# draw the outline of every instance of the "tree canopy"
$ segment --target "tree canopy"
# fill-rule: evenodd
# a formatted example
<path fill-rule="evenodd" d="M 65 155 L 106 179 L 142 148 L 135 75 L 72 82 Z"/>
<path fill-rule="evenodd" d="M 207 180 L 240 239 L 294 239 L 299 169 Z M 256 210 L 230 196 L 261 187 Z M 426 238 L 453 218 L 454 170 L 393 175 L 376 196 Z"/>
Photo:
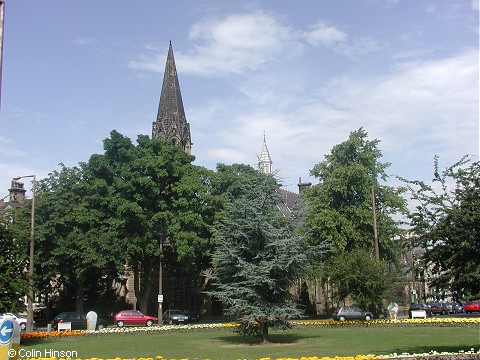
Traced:
<path fill-rule="evenodd" d="M 197 271 L 205 265 L 204 253 L 209 246 L 210 233 L 207 222 L 211 215 L 206 209 L 209 202 L 208 191 L 204 188 L 208 183 L 205 179 L 209 176 L 207 170 L 194 167 L 191 163 L 195 157 L 186 154 L 182 149 L 167 142 L 149 138 L 143 135 L 138 136 L 136 146 L 128 138 L 113 130 L 110 137 L 104 141 L 105 154 L 93 155 L 87 165 L 89 175 L 105 194 L 106 207 L 116 222 L 117 243 L 122 247 L 124 261 L 133 271 L 135 292 L 140 310 L 147 311 L 148 303 L 156 286 L 156 279 L 161 259 L 165 260 L 164 265 L 172 268 Z"/>
<path fill-rule="evenodd" d="M 319 179 L 319 183 L 306 190 L 303 197 L 307 205 L 305 223 L 305 227 L 312 243 L 329 243 L 332 253 L 347 252 L 357 249 L 375 249 L 372 200 L 372 187 L 374 189 L 380 253 L 381 258 L 396 262 L 397 250 L 393 238 L 401 232 L 393 216 L 406 211 L 406 204 L 401 195 L 402 189 L 383 185 L 380 181 L 386 181 L 389 177 L 386 170 L 391 164 L 379 162 L 382 154 L 378 146 L 379 140 L 367 140 L 367 132 L 361 128 L 359 130 L 351 132 L 348 140 L 334 146 L 329 154 L 325 155 L 325 161 L 316 164 L 311 171 L 311 175 Z"/>
<path fill-rule="evenodd" d="M 434 276 L 429 279 L 430 285 L 435 288 L 437 293 L 451 292 L 455 298 L 480 298 L 480 166 L 480 162 L 473 162 L 466 156 L 459 161 L 443 170 L 439 169 L 438 156 L 434 162 L 434 177 L 431 184 L 416 180 L 404 180 L 408 185 L 412 194 L 412 198 L 416 206 L 410 217 L 412 227 L 411 232 L 415 245 L 423 247 L 426 251 L 424 260 L 427 272 Z"/>
<path fill-rule="evenodd" d="M 46 178 L 38 182 L 36 198 L 35 255 L 36 286 L 49 294 L 58 293 L 71 305 L 72 295 L 76 300 L 76 309 L 82 312 L 85 299 L 96 297 L 98 307 L 98 293 L 93 296 L 92 291 L 99 291 L 98 285 L 105 284 L 104 292 L 111 291 L 112 281 L 124 273 L 126 265 L 133 272 L 135 292 L 140 310 L 147 312 L 149 302 L 158 286 L 157 277 L 161 258 L 165 267 L 182 275 L 196 273 L 209 266 L 211 247 L 210 226 L 213 222 L 215 202 L 211 195 L 210 186 L 211 171 L 191 164 L 194 158 L 168 143 L 150 139 L 146 136 L 139 136 L 136 144 L 116 131 L 112 131 L 111 136 L 104 141 L 104 154 L 93 154 L 88 162 L 69 168 L 60 163 L 61 169 L 53 172 Z M 26 228 L 27 215 L 18 212 L 18 228 Z"/>
<path fill-rule="evenodd" d="M 85 290 L 101 282 L 100 278 L 108 278 L 108 284 L 116 277 L 121 266 L 119 262 L 120 247 L 111 246 L 116 240 L 113 220 L 110 214 L 105 213 L 101 205 L 105 201 L 102 193 L 97 191 L 97 187 L 85 177 L 85 164 L 75 167 L 69 168 L 61 164 L 61 171 L 54 171 L 46 178 L 39 182 L 36 198 L 36 223 L 35 240 L 36 244 L 35 259 L 35 271 L 39 287 L 51 294 L 58 293 L 60 288 L 64 289 L 62 296 L 67 296 L 63 301 L 70 302 L 68 295 L 72 293 L 75 297 L 75 307 L 77 311 L 83 311 L 85 295 Z"/>
<path fill-rule="evenodd" d="M 381 153 L 378 140 L 368 140 L 366 131 L 362 128 L 350 133 L 348 140 L 334 146 L 329 154 L 325 155 L 325 160 L 315 165 L 311 171 L 311 175 L 319 179 L 319 183 L 309 188 L 301 194 L 305 204 L 305 220 L 302 228 L 308 239 L 310 245 L 321 245 L 328 246 L 329 252 L 326 256 L 318 256 L 317 267 L 322 272 L 323 282 L 332 282 L 336 291 L 336 302 L 343 301 L 349 297 L 377 312 L 381 302 L 379 296 L 384 296 L 388 290 L 382 276 L 373 276 L 367 283 L 363 269 L 385 269 L 380 275 L 387 276 L 388 269 L 397 263 L 401 243 L 394 239 L 402 234 L 399 221 L 395 220 L 395 216 L 406 212 L 406 202 L 401 195 L 405 189 L 392 187 L 385 184 L 389 177 L 386 171 L 390 164 L 381 162 Z M 376 248 L 376 229 L 379 249 L 379 258 L 375 260 Z M 376 263 L 384 259 L 389 265 Z M 375 293 L 369 290 L 373 288 L 382 291 Z M 358 264 L 349 260 L 358 259 Z M 377 229 L 373 226 L 376 221 Z"/>
<path fill-rule="evenodd" d="M 224 302 L 226 314 L 238 321 L 240 326 L 235 330 L 242 334 L 260 336 L 264 341 L 268 341 L 268 328 L 285 329 L 289 327 L 288 319 L 301 315 L 301 310 L 295 306 L 296 300 L 289 290 L 292 282 L 296 277 L 304 259 L 302 238 L 294 236 L 292 229 L 276 207 L 279 200 L 277 194 L 278 185 L 273 177 L 254 171 L 244 173 L 240 188 L 236 188 L 235 195 L 230 196 L 226 204 L 222 218 L 216 223 L 214 232 L 217 246 L 213 255 L 213 272 L 210 276 L 214 287 L 209 293 Z"/>
<path fill-rule="evenodd" d="M 28 261 L 26 247 L 28 236 L 15 237 L 14 232 L 9 224 L 8 214 L 2 214 L 4 215 L 0 220 L 0 308 L 0 312 L 15 312 L 21 310 L 23 306 L 21 299 L 28 291 L 28 278 L 23 270 L 28 268 Z"/>

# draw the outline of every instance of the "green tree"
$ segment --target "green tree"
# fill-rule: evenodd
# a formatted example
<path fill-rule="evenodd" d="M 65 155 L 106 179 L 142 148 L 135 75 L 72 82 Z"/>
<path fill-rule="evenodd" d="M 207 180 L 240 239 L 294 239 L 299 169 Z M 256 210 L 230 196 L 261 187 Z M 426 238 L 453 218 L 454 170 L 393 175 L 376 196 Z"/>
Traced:
<path fill-rule="evenodd" d="M 431 185 L 421 181 L 411 181 L 403 179 L 407 184 L 412 194 L 412 199 L 417 206 L 410 216 L 414 244 L 421 246 L 426 249 L 425 257 L 426 269 L 436 275 L 430 280 L 430 285 L 441 291 L 448 290 L 457 298 L 479 298 L 480 292 L 480 162 L 472 162 L 467 156 L 440 172 L 437 156 L 434 162 L 434 177 Z"/>
<path fill-rule="evenodd" d="M 348 297 L 359 306 L 363 309 L 368 309 L 377 314 L 381 312 L 381 304 L 383 299 L 392 296 L 392 285 L 396 280 L 396 272 L 392 271 L 388 264 L 384 261 L 375 261 L 373 254 L 369 251 L 362 249 L 357 249 L 350 252 L 344 252 L 333 258 L 329 261 L 325 271 L 326 275 L 335 286 L 334 293 L 334 300 L 339 303 Z"/>
<path fill-rule="evenodd" d="M 394 215 L 406 212 L 406 203 L 401 195 L 405 189 L 382 185 L 380 181 L 386 182 L 389 177 L 385 171 L 391 164 L 379 162 L 382 154 L 378 146 L 380 140 L 367 140 L 367 132 L 361 128 L 350 133 L 349 139 L 333 147 L 330 154 L 325 155 L 325 161 L 315 165 L 310 174 L 319 179 L 319 183 L 313 186 L 304 193 L 304 199 L 307 205 L 305 225 L 312 243 L 319 243 L 328 242 L 333 253 L 358 249 L 369 249 L 374 251 L 375 247 L 372 201 L 372 187 L 374 191 L 377 217 L 380 258 L 389 260 L 393 262 L 397 261 L 397 247 L 393 239 L 402 233 L 398 222 L 394 220 Z"/>
<path fill-rule="evenodd" d="M 366 131 L 362 128 L 352 132 L 347 140 L 334 146 L 323 162 L 316 164 L 310 174 L 319 179 L 319 183 L 306 190 L 302 195 L 306 205 L 303 229 L 311 245 L 329 245 L 329 254 L 325 264 L 315 266 L 321 269 L 326 265 L 330 272 L 339 269 L 339 257 L 361 250 L 375 254 L 376 250 L 372 193 L 375 199 L 375 210 L 378 235 L 379 260 L 384 260 L 392 264 L 397 264 L 400 242 L 393 240 L 402 234 L 399 221 L 394 220 L 396 215 L 406 213 L 406 201 L 402 198 L 403 188 L 396 188 L 383 184 L 390 178 L 385 171 L 391 164 L 379 162 L 382 155 L 379 145 L 379 140 L 368 140 Z M 348 295 L 360 298 L 352 286 L 347 287 L 337 282 L 337 288 L 343 287 L 340 293 L 344 300 Z M 360 278 L 360 268 L 351 262 L 350 272 Z M 375 266 L 375 259 L 369 256 L 361 260 Z M 372 297 L 370 303 L 379 300 Z M 321 258 L 316 261 L 325 261 Z M 332 279 L 339 278 L 333 275 Z M 362 299 L 363 303 L 369 302 Z"/>
<path fill-rule="evenodd" d="M 215 288 L 208 293 L 224 302 L 226 314 L 237 320 L 240 326 L 235 330 L 242 334 L 260 336 L 264 342 L 268 341 L 269 328 L 288 329 L 290 325 L 288 319 L 301 315 L 301 310 L 295 306 L 296 302 L 289 289 L 304 261 L 302 240 L 294 235 L 293 230 L 281 215 L 277 208 L 278 197 L 276 192 L 278 185 L 273 177 L 250 171 L 248 176 L 240 177 L 242 187 L 236 196 L 228 198 L 222 217 L 215 227 L 216 249 L 213 255 L 213 271 L 211 278 Z"/>
<path fill-rule="evenodd" d="M 28 263 L 26 242 L 22 241 L 22 236 L 16 239 L 10 225 L 10 220 L 5 221 L 9 214 L 5 213 L 0 220 L 0 308 L 0 312 L 23 311 L 25 306 L 20 299 L 28 293 L 28 279 L 26 275 L 25 269 L 28 268 Z M 28 239 L 28 236 L 23 238 Z"/>
<path fill-rule="evenodd" d="M 76 311 L 84 311 L 85 292 L 91 285 L 100 283 L 102 278 L 112 281 L 116 276 L 121 265 L 118 260 L 120 248 L 110 246 L 115 240 L 115 235 L 112 231 L 112 218 L 105 213 L 101 205 L 104 201 L 102 193 L 98 192 L 98 188 L 85 177 L 85 165 L 69 168 L 61 164 L 62 168 L 58 171 L 51 172 L 48 177 L 39 181 L 36 199 L 36 239 L 35 268 L 37 288 L 46 290 L 46 296 L 62 289 L 61 296 L 66 297 L 64 301 L 71 304 L 70 294 L 74 295 Z"/>
<path fill-rule="evenodd" d="M 180 148 L 164 141 L 152 140 L 142 135 L 138 136 L 136 146 L 128 138 L 113 130 L 110 137 L 104 141 L 104 154 L 92 156 L 88 163 L 89 174 L 105 191 L 107 205 L 116 225 L 117 241 L 124 251 L 124 261 L 132 270 L 134 277 L 134 288 L 140 310 L 147 312 L 149 302 L 157 287 L 156 281 L 161 258 L 164 265 L 172 269 L 182 268 L 189 272 L 205 265 L 203 253 L 209 246 L 209 236 L 208 219 L 212 212 L 205 207 L 209 204 L 208 193 L 204 188 L 208 183 L 208 172 L 192 165 L 194 157 L 188 155 Z"/>

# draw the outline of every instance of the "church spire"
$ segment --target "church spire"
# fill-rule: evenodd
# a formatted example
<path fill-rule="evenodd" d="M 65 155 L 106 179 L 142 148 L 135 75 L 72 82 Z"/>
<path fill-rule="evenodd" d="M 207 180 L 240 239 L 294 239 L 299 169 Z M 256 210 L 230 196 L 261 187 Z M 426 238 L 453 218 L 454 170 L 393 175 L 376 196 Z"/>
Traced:
<path fill-rule="evenodd" d="M 271 174 L 272 172 L 272 161 L 266 144 L 265 133 L 263 139 L 263 144 L 261 154 L 258 158 L 259 162 L 258 163 L 258 169 L 263 173 L 267 174 Z"/>
<path fill-rule="evenodd" d="M 175 63 L 171 41 L 170 41 L 165 70 L 157 117 L 152 127 L 152 138 L 163 140 L 169 140 L 174 145 L 181 146 L 187 154 L 191 155 L 191 142 L 190 127 L 185 115 Z"/>

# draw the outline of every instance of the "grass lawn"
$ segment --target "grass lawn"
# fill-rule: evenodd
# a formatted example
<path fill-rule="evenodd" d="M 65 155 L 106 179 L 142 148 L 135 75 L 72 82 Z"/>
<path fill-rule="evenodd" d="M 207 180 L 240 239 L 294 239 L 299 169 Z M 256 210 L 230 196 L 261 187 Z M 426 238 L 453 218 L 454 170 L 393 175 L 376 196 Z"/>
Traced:
<path fill-rule="evenodd" d="M 257 359 L 265 357 L 277 358 L 282 357 L 325 356 L 348 356 L 372 354 L 376 355 L 394 353 L 423 353 L 431 351 L 457 352 L 463 350 L 478 349 L 480 345 L 480 330 L 479 326 L 462 327 L 412 326 L 350 327 L 327 328 L 314 326 L 296 327 L 288 332 L 270 332 L 270 344 L 261 344 L 257 338 L 239 336 L 227 329 L 184 332 L 129 334 L 107 334 L 99 336 L 83 336 L 46 340 L 29 345 L 20 345 L 22 351 L 34 349 L 44 357 L 46 349 L 62 351 L 76 351 L 79 358 L 124 358 L 153 357 L 160 355 L 168 359 Z"/>

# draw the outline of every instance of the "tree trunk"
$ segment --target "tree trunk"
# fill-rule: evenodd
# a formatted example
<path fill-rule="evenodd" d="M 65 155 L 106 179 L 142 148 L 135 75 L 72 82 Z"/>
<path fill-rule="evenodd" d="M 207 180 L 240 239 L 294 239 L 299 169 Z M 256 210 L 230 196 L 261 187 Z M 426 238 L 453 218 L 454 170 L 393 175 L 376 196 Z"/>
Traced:
<path fill-rule="evenodd" d="M 76 305 L 75 307 L 77 312 L 83 312 L 84 298 L 84 279 L 82 278 L 77 281 L 76 301 Z"/>
<path fill-rule="evenodd" d="M 261 334 L 262 341 L 263 343 L 267 343 L 269 342 L 268 335 L 268 323 L 266 322 L 261 325 L 262 327 L 262 336 Z"/>
<path fill-rule="evenodd" d="M 148 307 L 151 294 L 156 284 L 155 283 L 156 278 L 152 274 L 156 273 L 154 271 L 158 266 L 158 262 L 154 259 L 147 259 L 139 266 L 139 261 L 134 261 L 134 288 L 136 299 L 137 297 L 138 310 L 145 314 L 148 314 Z M 140 268 L 142 269 L 140 274 Z"/>

